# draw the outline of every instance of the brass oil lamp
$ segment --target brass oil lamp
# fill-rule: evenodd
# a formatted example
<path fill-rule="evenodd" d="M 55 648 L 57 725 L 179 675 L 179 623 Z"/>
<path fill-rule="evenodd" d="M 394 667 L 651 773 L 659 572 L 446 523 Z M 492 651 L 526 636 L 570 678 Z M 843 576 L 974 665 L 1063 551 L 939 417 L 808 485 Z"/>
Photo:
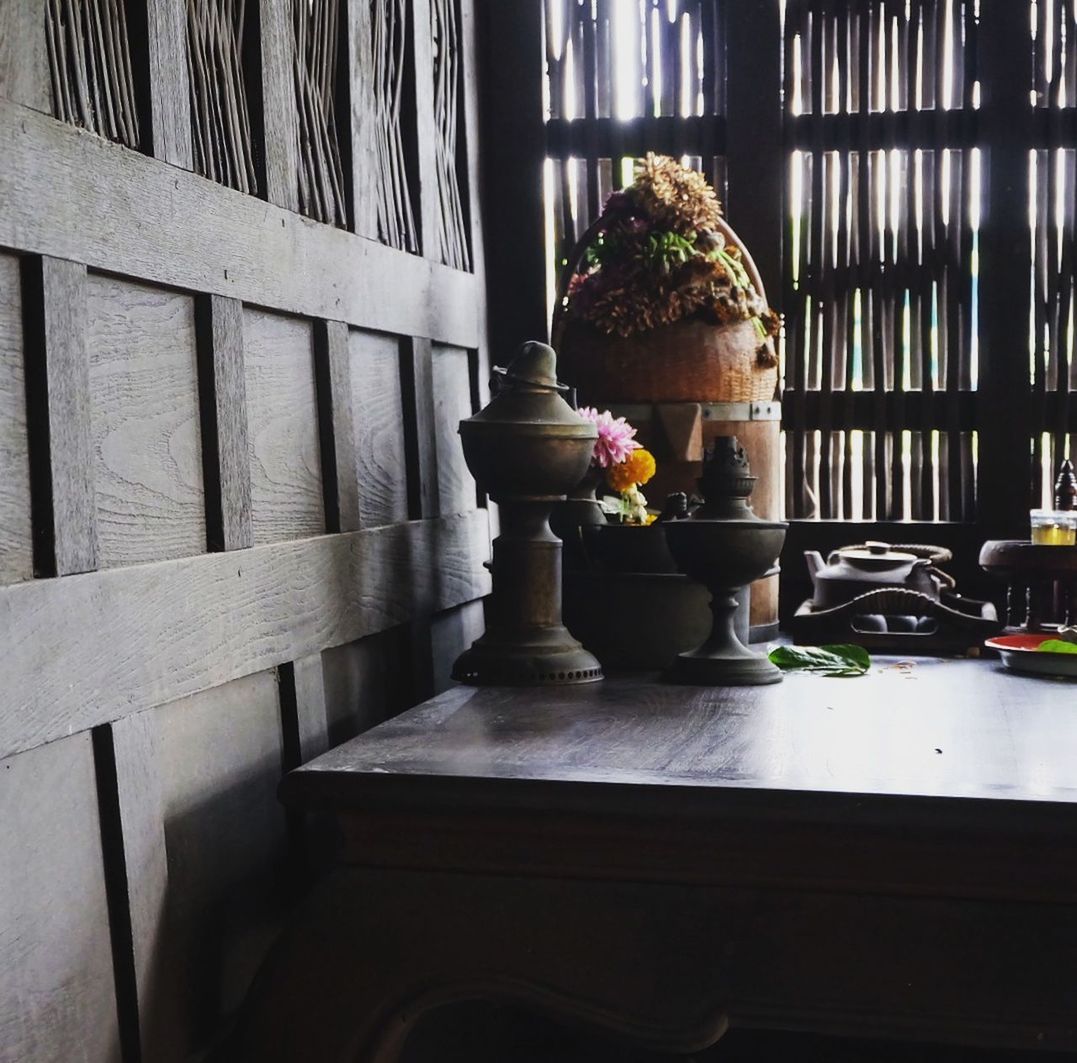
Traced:
<path fill-rule="evenodd" d="M 502 379 L 497 394 L 483 410 L 459 424 L 467 465 L 479 484 L 499 506 L 500 534 L 493 542 L 492 593 L 486 605 L 487 631 L 454 663 L 453 678 L 469 685 L 559 685 L 592 682 L 603 678 L 599 662 L 569 632 L 562 622 L 562 542 L 550 530 L 549 517 L 553 506 L 581 481 L 590 463 L 598 430 L 576 414 L 560 394 L 568 389 L 556 380 L 556 354 L 550 346 L 528 341 L 506 369 L 494 368 Z"/>
<path fill-rule="evenodd" d="M 777 561 L 785 539 L 787 523 L 762 520 L 753 513 L 748 500 L 757 478 L 751 475 L 747 456 L 735 437 L 718 436 L 705 457 L 698 485 L 705 502 L 689 517 L 664 524 L 669 549 L 681 571 L 706 587 L 712 594 L 713 627 L 709 638 L 697 649 L 679 655 L 667 678 L 675 682 L 703 685 L 744 686 L 781 682 L 783 674 L 766 657 L 747 648 L 734 630 L 738 598 L 753 581 L 777 572 Z"/>

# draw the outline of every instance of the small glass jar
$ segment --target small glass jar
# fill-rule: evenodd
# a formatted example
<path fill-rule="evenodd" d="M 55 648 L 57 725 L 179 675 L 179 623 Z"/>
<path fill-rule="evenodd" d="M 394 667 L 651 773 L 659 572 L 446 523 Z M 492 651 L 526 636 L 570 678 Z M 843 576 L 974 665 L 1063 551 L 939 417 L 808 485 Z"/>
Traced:
<path fill-rule="evenodd" d="M 1077 545 L 1077 510 L 1032 510 L 1030 514 L 1031 528 L 1031 543 L 1041 545 L 1068 546 Z"/>

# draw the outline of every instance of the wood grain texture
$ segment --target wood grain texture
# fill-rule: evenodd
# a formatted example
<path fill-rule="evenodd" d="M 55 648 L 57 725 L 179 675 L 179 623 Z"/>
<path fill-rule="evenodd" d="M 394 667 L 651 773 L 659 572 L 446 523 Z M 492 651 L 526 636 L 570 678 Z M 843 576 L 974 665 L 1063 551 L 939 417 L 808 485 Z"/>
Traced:
<path fill-rule="evenodd" d="M 315 323 L 314 342 L 325 505 L 327 531 L 334 532 L 358 530 L 360 525 L 358 476 L 350 361 L 349 330 L 345 323 L 319 321 Z"/>
<path fill-rule="evenodd" d="M 159 1063 L 181 1063 L 207 1047 L 225 1015 L 237 1008 L 261 959 L 275 935 L 284 900 L 285 818 L 274 793 L 281 774 L 282 754 L 276 676 L 263 671 L 155 710 L 169 887 L 160 942 L 163 961 L 154 993 L 145 1010 L 146 1059 Z"/>
<path fill-rule="evenodd" d="M 5 703 L 0 718 L 0 756 L 122 717 L 146 703 L 161 703 L 403 623 L 411 616 L 433 613 L 488 594 L 490 578 L 480 564 L 488 555 L 488 522 L 485 510 L 457 518 L 416 523 L 101 572 L 64 580 L 43 580 L 0 588 L 0 629 L 10 633 L 5 659 Z"/>
<path fill-rule="evenodd" d="M 349 342 L 360 522 L 363 527 L 373 527 L 406 521 L 408 517 L 407 470 L 401 372 L 400 341 L 395 337 L 360 331 L 352 331 Z"/>
<path fill-rule="evenodd" d="M 189 296 L 95 274 L 87 282 L 87 344 L 89 363 L 89 399 L 92 410 L 93 476 L 95 491 L 99 567 L 108 567 L 186 556 L 205 550 L 205 510 L 198 393 L 194 300 Z"/>
<path fill-rule="evenodd" d="M 286 0 L 256 0 L 259 26 L 261 89 L 262 148 L 264 169 L 262 186 L 269 202 L 293 212 L 299 210 L 298 174 L 299 168 L 297 115 L 295 89 L 295 45 L 291 6 Z"/>
<path fill-rule="evenodd" d="M 298 766 L 325 752 L 328 747 L 328 728 L 325 686 L 321 654 L 312 654 L 281 666 L 278 670 L 280 689 L 280 701 L 285 764 L 288 769 Z"/>
<path fill-rule="evenodd" d="M 31 428 L 36 441 L 31 453 L 36 531 L 42 535 L 40 557 L 35 559 L 35 569 L 60 575 L 94 570 L 99 562 L 93 475 L 94 466 L 88 356 L 86 348 L 86 269 L 77 263 L 44 257 L 24 262 L 24 299 L 34 289 L 33 305 L 26 316 L 29 336 L 43 347 L 27 360 L 28 406 L 34 411 Z"/>
<path fill-rule="evenodd" d="M 51 112 L 51 101 L 44 11 L 40 0 L 6 0 L 0 7 L 0 96 L 46 113 Z"/>
<path fill-rule="evenodd" d="M 468 511 L 477 504 L 476 484 L 467 467 L 458 430 L 460 421 L 473 415 L 469 351 L 457 348 L 434 346 L 432 360 L 432 389 L 434 404 L 434 418 L 438 502 L 439 512 L 444 515 Z"/>
<path fill-rule="evenodd" d="M 384 631 L 344 645 L 330 648 L 322 653 L 326 710 L 329 726 L 329 744 L 333 747 L 397 713 L 403 708 L 408 650 L 406 628 L 402 626 Z"/>
<path fill-rule="evenodd" d="M 147 1028 L 159 990 L 163 964 L 162 943 L 168 889 L 157 717 L 151 709 L 128 717 L 93 731 L 95 760 L 108 876 L 109 914 L 125 1058 L 141 1053 L 143 1059 L 153 1059 Z"/>
<path fill-rule="evenodd" d="M 8 101 L 0 102 L 0 245 L 69 258 L 150 282 L 238 298 L 247 303 L 403 335 L 425 336 L 470 348 L 477 346 L 480 328 L 476 305 L 480 285 L 475 277 L 331 227 L 321 225 L 134 152 L 125 151 Z"/>
<path fill-rule="evenodd" d="M 1077 722 L 1059 685 L 1004 672 L 998 662 L 926 658 L 905 669 L 882 657 L 868 676 L 849 683 L 821 683 L 806 675 L 788 675 L 783 683 L 765 688 L 694 688 L 623 678 L 572 690 L 453 689 L 292 775 L 294 791 L 368 797 L 396 775 L 408 778 L 411 797 L 420 798 L 420 775 L 439 787 L 440 802 L 455 782 L 475 800 L 481 784 L 494 799 L 538 800 L 548 810 L 561 801 L 581 812 L 593 802 L 643 801 L 655 815 L 664 807 L 715 812 L 756 801 L 760 808 L 784 809 L 795 804 L 807 815 L 832 807 L 850 810 L 869 798 L 908 798 L 906 815 L 929 818 L 941 802 L 1001 821 L 1020 801 L 1024 818 L 1056 816 L 1077 801 L 1077 786 L 1068 767 L 1077 753 Z"/>
<path fill-rule="evenodd" d="M 64 739 L 0 763 L 0 956 L 0 1062 L 16 1063 L 119 1063 L 120 1056 L 93 759 L 89 734 Z"/>
<path fill-rule="evenodd" d="M 438 451 L 436 442 L 435 401 L 431 342 L 421 337 L 406 337 L 401 342 L 401 377 L 404 417 L 409 517 L 413 519 L 426 519 L 438 515 L 439 489 Z"/>
<path fill-rule="evenodd" d="M 206 537 L 209 549 L 232 550 L 253 546 L 251 507 L 251 471 L 243 345 L 243 306 L 238 300 L 212 295 L 198 296 L 196 307 L 198 343 L 200 403 L 202 422 L 203 465 L 206 484 Z"/>
<path fill-rule="evenodd" d="M 325 521 L 311 323 L 247 308 L 244 317 L 244 360 L 248 414 L 248 443 L 251 471 L 251 510 L 253 538 L 256 545 L 320 534 L 326 530 Z"/>
<path fill-rule="evenodd" d="M 30 480 L 26 418 L 26 401 L 23 364 L 23 343 L 21 283 L 18 259 L 3 253 L 0 257 L 0 584 L 31 578 L 33 571 Z"/>
<path fill-rule="evenodd" d="M 149 67 L 149 92 L 152 152 L 157 159 L 188 170 L 192 168 L 191 115 L 190 110 L 191 90 L 188 77 L 187 36 L 187 3 L 183 0 L 147 0 L 147 56 Z"/>

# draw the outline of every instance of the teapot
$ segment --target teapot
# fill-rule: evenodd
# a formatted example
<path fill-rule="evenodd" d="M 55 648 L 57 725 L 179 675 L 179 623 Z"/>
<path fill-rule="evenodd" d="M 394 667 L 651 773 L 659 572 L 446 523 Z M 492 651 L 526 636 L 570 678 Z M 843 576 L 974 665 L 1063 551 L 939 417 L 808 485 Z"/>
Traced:
<path fill-rule="evenodd" d="M 831 552 L 825 564 L 818 550 L 805 551 L 805 558 L 814 588 L 812 603 L 814 609 L 829 609 L 843 604 L 867 592 L 884 588 L 901 588 L 921 593 L 937 601 L 943 587 L 952 588 L 954 583 L 951 577 L 935 568 L 935 564 L 952 559 L 951 551 L 931 546 L 892 546 L 886 543 L 870 541 L 862 544 L 843 547 Z"/>

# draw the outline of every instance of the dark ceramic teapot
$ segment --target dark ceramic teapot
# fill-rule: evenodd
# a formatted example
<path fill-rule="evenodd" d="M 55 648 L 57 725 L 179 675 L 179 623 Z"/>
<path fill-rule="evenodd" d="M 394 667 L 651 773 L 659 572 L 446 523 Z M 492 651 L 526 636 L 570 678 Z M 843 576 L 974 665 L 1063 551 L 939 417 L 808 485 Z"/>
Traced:
<path fill-rule="evenodd" d="M 832 552 L 825 563 L 819 551 L 805 551 L 805 558 L 814 588 L 812 603 L 814 609 L 826 609 L 841 605 L 869 591 L 885 588 L 901 588 L 918 592 L 938 601 L 942 587 L 951 587 L 954 583 L 949 576 L 935 568 L 935 564 L 951 559 L 950 552 L 941 548 L 916 546 L 894 547 L 880 541 L 842 547 Z"/>

